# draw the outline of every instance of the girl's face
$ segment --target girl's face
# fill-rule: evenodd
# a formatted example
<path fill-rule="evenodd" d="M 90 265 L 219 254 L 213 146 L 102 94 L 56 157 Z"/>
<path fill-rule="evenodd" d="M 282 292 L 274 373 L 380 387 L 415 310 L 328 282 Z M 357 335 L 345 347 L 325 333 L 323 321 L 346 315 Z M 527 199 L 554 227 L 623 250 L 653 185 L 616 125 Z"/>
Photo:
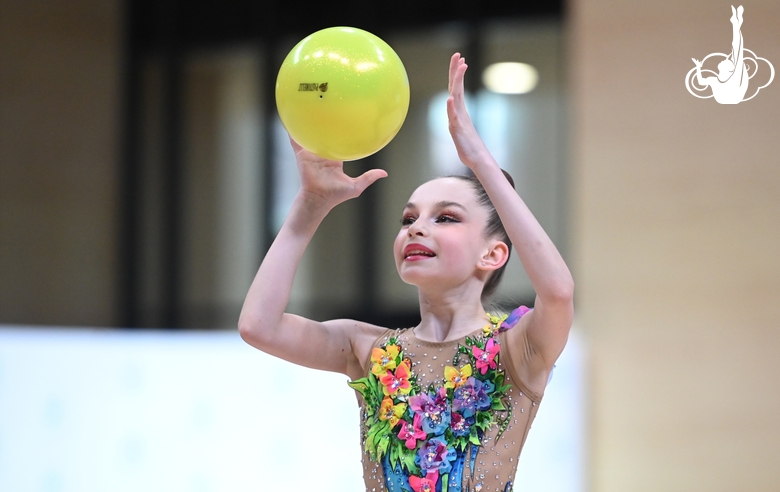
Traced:
<path fill-rule="evenodd" d="M 394 243 L 394 256 L 399 275 L 404 282 L 421 287 L 436 285 L 443 288 L 459 285 L 471 277 L 480 269 L 481 261 L 490 248 L 490 241 L 484 237 L 484 230 L 488 217 L 488 212 L 478 201 L 474 191 L 469 183 L 455 178 L 439 178 L 423 184 L 413 193 L 403 211 L 401 228 Z"/>

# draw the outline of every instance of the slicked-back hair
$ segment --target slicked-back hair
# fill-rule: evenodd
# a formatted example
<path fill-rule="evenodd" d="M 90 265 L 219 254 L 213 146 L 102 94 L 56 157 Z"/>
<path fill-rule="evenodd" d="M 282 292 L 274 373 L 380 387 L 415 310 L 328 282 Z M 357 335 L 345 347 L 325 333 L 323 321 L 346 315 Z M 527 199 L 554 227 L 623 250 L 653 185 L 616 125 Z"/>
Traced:
<path fill-rule="evenodd" d="M 507 245 L 509 254 L 511 254 L 512 246 L 510 239 L 493 204 L 484 188 L 477 178 L 473 173 L 469 172 L 468 174 L 462 175 L 453 175 L 449 176 L 466 182 L 471 186 L 476 195 L 478 203 L 484 207 L 488 212 L 488 218 L 484 232 L 486 238 L 496 238 L 503 242 Z M 503 277 L 508 262 L 508 258 L 506 263 L 492 273 L 484 285 L 481 297 L 483 303 L 487 303 L 495 293 Z M 514 180 L 508 172 L 501 170 L 513 188 L 515 187 Z"/>

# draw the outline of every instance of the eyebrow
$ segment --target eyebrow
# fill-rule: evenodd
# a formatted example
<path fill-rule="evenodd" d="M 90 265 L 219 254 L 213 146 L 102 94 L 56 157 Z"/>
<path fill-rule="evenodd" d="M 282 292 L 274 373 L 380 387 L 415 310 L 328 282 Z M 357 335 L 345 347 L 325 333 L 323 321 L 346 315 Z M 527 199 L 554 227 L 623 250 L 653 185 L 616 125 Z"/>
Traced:
<path fill-rule="evenodd" d="M 435 207 L 439 209 L 447 208 L 452 207 L 456 207 L 466 211 L 466 208 L 461 204 L 456 202 L 450 201 L 440 201 L 435 203 Z M 417 207 L 413 202 L 408 202 L 404 208 L 407 209 L 417 209 Z"/>

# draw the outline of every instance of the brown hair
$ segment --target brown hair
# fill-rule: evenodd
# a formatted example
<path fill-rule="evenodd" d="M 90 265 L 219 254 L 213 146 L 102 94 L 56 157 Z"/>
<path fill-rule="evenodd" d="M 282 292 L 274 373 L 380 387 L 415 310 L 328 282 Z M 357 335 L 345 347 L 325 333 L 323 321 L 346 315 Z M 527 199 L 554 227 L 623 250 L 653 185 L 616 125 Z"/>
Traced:
<path fill-rule="evenodd" d="M 492 202 L 484 188 L 476 176 L 471 172 L 465 175 L 451 175 L 450 177 L 466 181 L 474 189 L 478 203 L 486 208 L 488 212 L 488 219 L 485 228 L 485 236 L 489 238 L 496 237 L 507 245 L 509 254 L 511 254 L 512 245 L 509 237 Z M 502 279 L 508 261 L 492 273 L 484 285 L 481 297 L 483 302 L 486 302 L 496 291 Z M 508 182 L 515 188 L 514 181 L 510 174 L 502 169 L 502 171 Z"/>

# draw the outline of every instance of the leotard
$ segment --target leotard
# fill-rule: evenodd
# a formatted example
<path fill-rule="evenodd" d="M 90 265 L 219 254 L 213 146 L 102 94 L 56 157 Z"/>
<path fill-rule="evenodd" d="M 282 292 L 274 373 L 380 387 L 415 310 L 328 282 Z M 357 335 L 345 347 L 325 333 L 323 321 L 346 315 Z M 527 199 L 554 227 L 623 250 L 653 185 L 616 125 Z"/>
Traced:
<path fill-rule="evenodd" d="M 520 307 L 508 317 L 491 316 L 490 324 L 458 340 L 438 343 L 416 338 L 413 330 L 388 330 L 377 339 L 366 366 L 369 370 L 366 377 L 349 383 L 359 394 L 362 421 L 361 438 L 365 486 L 368 492 L 454 492 L 512 491 L 518 459 L 542 396 L 531 391 L 518 376 L 514 368 L 529 361 L 530 351 L 524 336 L 522 346 L 514 346 L 511 352 L 504 349 L 507 329 L 511 329 L 529 308 Z"/>

